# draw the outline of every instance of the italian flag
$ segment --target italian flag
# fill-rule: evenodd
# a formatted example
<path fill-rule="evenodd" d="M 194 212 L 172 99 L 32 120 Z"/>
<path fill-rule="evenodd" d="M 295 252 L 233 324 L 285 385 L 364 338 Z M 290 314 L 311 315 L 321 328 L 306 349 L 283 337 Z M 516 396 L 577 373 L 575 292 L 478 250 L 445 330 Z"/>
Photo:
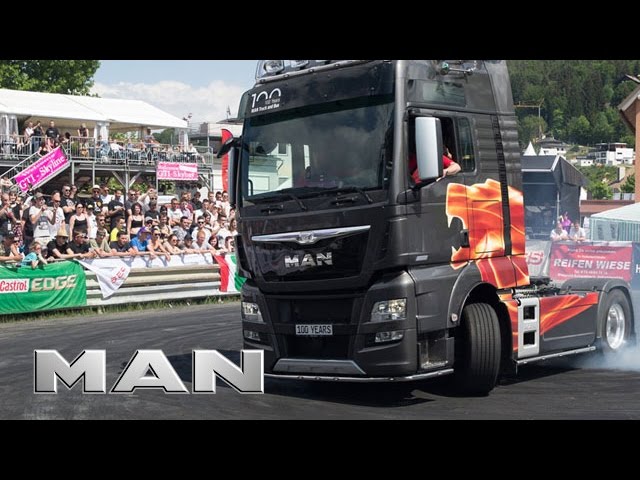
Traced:
<path fill-rule="evenodd" d="M 246 280 L 246 278 L 239 276 L 237 272 L 237 262 L 235 254 L 230 254 L 226 255 L 215 255 L 214 257 L 220 268 L 220 292 L 240 292 L 242 286 Z"/>

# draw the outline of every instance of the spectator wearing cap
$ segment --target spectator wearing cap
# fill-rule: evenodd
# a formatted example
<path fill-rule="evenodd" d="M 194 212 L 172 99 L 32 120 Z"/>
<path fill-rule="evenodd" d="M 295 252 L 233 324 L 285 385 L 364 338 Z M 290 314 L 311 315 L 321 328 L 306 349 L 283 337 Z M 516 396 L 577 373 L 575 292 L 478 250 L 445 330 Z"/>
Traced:
<path fill-rule="evenodd" d="M 75 257 L 74 252 L 70 249 L 70 245 L 68 241 L 68 235 L 65 228 L 61 227 L 57 233 L 55 239 L 50 241 L 47 245 L 47 258 L 60 259 L 70 259 Z"/>
<path fill-rule="evenodd" d="M 111 252 L 108 239 L 108 233 L 106 229 L 102 228 L 98 228 L 96 234 L 96 239 L 89 239 L 89 246 L 98 256 L 102 257 L 109 256 Z"/>
<path fill-rule="evenodd" d="M 95 184 L 92 188 L 92 195 L 87 202 L 87 208 L 89 204 L 93 204 L 95 213 L 103 212 L 104 203 L 101 197 L 101 189 L 99 185 Z"/>
<path fill-rule="evenodd" d="M 111 255 L 114 256 L 129 256 L 136 253 L 135 249 L 130 245 L 132 244 L 128 241 L 128 237 L 127 232 L 121 231 L 117 233 L 117 240 L 110 243 Z"/>
<path fill-rule="evenodd" d="M 152 229 L 151 234 L 151 238 L 147 245 L 147 250 L 153 254 L 159 253 L 163 253 L 167 261 L 170 261 L 170 254 L 163 244 L 161 237 L 161 233 L 160 229 L 156 227 Z"/>
<path fill-rule="evenodd" d="M 87 223 L 88 227 L 87 234 L 89 239 L 94 239 L 98 228 L 97 216 L 94 208 L 94 204 L 89 201 L 86 205 L 86 209 Z"/>
<path fill-rule="evenodd" d="M 131 239 L 131 246 L 138 252 L 144 252 L 148 251 L 149 237 L 150 232 L 147 228 L 143 226 L 143 227 L 139 228 L 136 236 Z"/>
<path fill-rule="evenodd" d="M 188 235 L 180 245 L 180 247 L 184 253 L 193 253 L 193 239 L 189 236 Z"/>
<path fill-rule="evenodd" d="M 91 250 L 89 244 L 87 240 L 87 234 L 83 231 L 73 231 L 73 241 L 70 243 L 69 248 L 72 251 L 76 258 L 96 258 L 97 253 Z"/>
<path fill-rule="evenodd" d="M 76 213 L 71 216 L 69 223 L 69 232 L 79 231 L 87 234 L 90 233 L 90 227 L 87 215 L 85 211 L 85 205 L 81 202 L 76 203 Z"/>
<path fill-rule="evenodd" d="M 18 241 L 13 233 L 7 233 L 0 244 L 0 262 L 16 262 L 21 261 L 23 257 L 19 252 L 18 247 Z"/>

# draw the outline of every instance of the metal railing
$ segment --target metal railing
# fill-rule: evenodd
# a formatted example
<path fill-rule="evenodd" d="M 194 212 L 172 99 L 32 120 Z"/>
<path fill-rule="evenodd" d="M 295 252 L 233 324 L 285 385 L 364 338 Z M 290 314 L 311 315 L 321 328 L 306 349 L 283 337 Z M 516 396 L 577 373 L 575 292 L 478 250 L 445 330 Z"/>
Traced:
<path fill-rule="evenodd" d="M 101 291 L 95 273 L 86 270 L 87 306 L 119 305 L 123 304 L 201 298 L 212 296 L 238 296 L 237 292 L 231 293 L 219 292 L 220 282 L 219 267 L 215 265 L 191 265 L 187 266 L 158 268 L 133 268 L 122 286 L 109 299 L 103 299 Z"/>
<path fill-rule="evenodd" d="M 198 146 L 194 147 L 195 151 L 185 151 L 181 145 L 176 145 L 152 143 L 136 140 L 128 141 L 99 141 L 93 138 L 70 136 L 62 145 L 69 159 L 78 162 L 85 162 L 99 164 L 126 165 L 155 165 L 159 162 L 192 163 L 197 163 L 199 167 L 213 168 L 213 162 L 215 157 L 213 148 Z M 22 163 L 27 159 L 36 156 L 42 143 L 46 143 L 46 137 L 32 137 L 25 143 L 22 136 L 0 135 L 0 160 Z"/>

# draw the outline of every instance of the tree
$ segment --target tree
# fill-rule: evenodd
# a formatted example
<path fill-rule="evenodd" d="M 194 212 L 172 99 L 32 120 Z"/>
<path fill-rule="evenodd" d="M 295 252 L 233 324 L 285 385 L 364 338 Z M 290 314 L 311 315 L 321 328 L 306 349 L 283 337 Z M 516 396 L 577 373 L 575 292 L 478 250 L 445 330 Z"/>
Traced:
<path fill-rule="evenodd" d="M 567 133 L 570 139 L 575 142 L 583 145 L 588 143 L 590 139 L 591 127 L 590 123 L 587 118 L 583 115 L 577 117 L 572 117 L 569 121 L 567 127 Z"/>
<path fill-rule="evenodd" d="M 532 140 L 540 138 L 540 133 L 546 131 L 547 124 L 543 118 L 531 115 L 530 115 L 523 118 L 521 122 L 519 122 L 519 137 L 520 141 L 523 145 L 527 145 Z"/>
<path fill-rule="evenodd" d="M 627 176 L 625 183 L 621 186 L 621 192 L 626 193 L 634 193 L 635 191 L 635 174 L 634 174 Z"/>
<path fill-rule="evenodd" d="M 612 199 L 612 192 L 611 188 L 607 185 L 603 183 L 596 183 L 588 190 L 592 193 L 592 198 L 596 200 L 599 199 Z"/>
<path fill-rule="evenodd" d="M 175 138 L 177 141 L 177 137 L 175 134 L 175 129 L 170 128 L 162 131 L 162 132 L 154 134 L 154 138 L 161 144 L 172 144 L 175 142 L 171 141 Z"/>
<path fill-rule="evenodd" d="M 592 127 L 591 138 L 593 143 L 611 143 L 614 139 L 614 129 L 609 123 L 608 118 L 605 112 L 601 112 L 596 115 Z"/>
<path fill-rule="evenodd" d="M 0 88 L 64 94 L 87 95 L 94 82 L 93 77 L 101 63 L 96 60 L 0 60 Z"/>

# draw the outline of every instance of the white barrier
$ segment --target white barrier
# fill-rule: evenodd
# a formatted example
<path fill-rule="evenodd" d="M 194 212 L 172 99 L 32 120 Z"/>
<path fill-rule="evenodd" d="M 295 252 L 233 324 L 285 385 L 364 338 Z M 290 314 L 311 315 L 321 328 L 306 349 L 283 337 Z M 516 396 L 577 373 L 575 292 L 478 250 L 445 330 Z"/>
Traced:
<path fill-rule="evenodd" d="M 120 265 L 129 269 L 128 275 L 119 288 L 105 299 L 96 273 L 90 270 L 86 270 L 87 306 L 117 305 L 122 304 L 197 298 L 213 296 L 238 296 L 237 292 L 221 292 L 219 267 L 210 254 L 198 254 L 172 255 L 168 261 L 163 255 L 153 259 L 148 256 L 114 257 L 86 260 L 82 262 L 88 264 L 91 268 L 109 271 L 118 270 Z"/>

